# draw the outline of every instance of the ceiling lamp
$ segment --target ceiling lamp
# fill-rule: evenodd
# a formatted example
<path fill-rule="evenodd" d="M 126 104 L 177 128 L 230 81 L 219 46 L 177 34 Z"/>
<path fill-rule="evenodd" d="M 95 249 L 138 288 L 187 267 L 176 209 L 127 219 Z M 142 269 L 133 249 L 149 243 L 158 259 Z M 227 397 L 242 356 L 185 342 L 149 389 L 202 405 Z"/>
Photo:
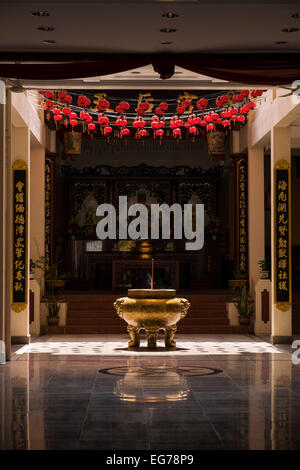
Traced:
<path fill-rule="evenodd" d="M 177 18 L 179 15 L 177 13 L 169 12 L 167 12 L 161 15 L 163 16 L 161 17 L 170 19 Z"/>
<path fill-rule="evenodd" d="M 37 30 L 45 32 L 50 32 L 55 31 L 55 28 L 50 26 L 40 26 L 36 28 Z"/>
<path fill-rule="evenodd" d="M 177 31 L 176 29 L 172 28 L 164 28 L 160 29 L 160 32 L 165 33 L 173 33 Z"/>
<path fill-rule="evenodd" d="M 51 14 L 47 11 L 36 11 L 32 12 L 32 15 L 38 17 L 49 17 L 50 15 Z"/>
<path fill-rule="evenodd" d="M 290 27 L 292 28 L 285 28 L 281 29 L 281 32 L 287 33 L 291 33 L 299 31 L 299 30 L 300 29 L 296 28 Z"/>

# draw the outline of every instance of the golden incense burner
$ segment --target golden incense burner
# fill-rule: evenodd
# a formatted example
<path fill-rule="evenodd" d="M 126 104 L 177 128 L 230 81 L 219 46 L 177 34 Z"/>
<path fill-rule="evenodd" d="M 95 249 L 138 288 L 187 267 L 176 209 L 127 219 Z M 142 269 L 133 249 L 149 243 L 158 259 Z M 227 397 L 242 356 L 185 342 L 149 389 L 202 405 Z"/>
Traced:
<path fill-rule="evenodd" d="M 176 343 L 173 338 L 176 332 L 177 324 L 180 319 L 184 318 L 188 311 L 190 304 L 186 299 L 176 297 L 176 289 L 128 289 L 128 297 L 119 298 L 114 302 L 114 306 L 119 317 L 127 322 L 127 329 L 131 339 L 128 344 L 129 347 L 138 347 L 140 343 L 140 330 L 144 329 L 147 337 L 148 349 L 155 349 L 158 333 L 161 328 L 165 331 L 165 343 L 166 347 L 175 347 Z"/>

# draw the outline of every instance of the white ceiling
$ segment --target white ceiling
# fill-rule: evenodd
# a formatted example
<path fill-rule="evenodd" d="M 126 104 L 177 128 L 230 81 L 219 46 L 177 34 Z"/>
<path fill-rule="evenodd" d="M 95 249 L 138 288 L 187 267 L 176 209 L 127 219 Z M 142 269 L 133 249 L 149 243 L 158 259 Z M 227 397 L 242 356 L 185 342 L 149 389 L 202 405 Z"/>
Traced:
<path fill-rule="evenodd" d="M 282 28 L 300 28 L 300 19 L 291 18 L 292 13 L 300 12 L 299 0 L 289 3 L 252 0 L 252 3 L 232 0 L 230 4 L 219 1 L 199 0 L 176 1 L 172 0 L 115 0 L 78 2 L 69 0 L 54 0 L 46 2 L 13 1 L 7 2 L 0 1 L 0 51 L 21 51 L 96 52 L 134 52 L 138 53 L 177 52 L 247 52 L 300 51 L 300 31 L 289 33 L 280 32 Z M 51 15 L 46 18 L 32 17 L 32 12 L 37 10 L 47 10 Z M 56 29 L 52 32 L 43 32 L 35 29 L 40 26 L 51 26 Z M 163 18 L 162 13 L 173 12 L 180 16 L 173 19 Z M 163 28 L 173 28 L 177 31 L 169 34 L 159 31 Z M 52 45 L 43 44 L 44 39 L 57 41 Z M 287 41 L 288 44 L 276 45 L 276 41 Z M 171 41 L 171 45 L 161 45 L 165 41 Z"/>

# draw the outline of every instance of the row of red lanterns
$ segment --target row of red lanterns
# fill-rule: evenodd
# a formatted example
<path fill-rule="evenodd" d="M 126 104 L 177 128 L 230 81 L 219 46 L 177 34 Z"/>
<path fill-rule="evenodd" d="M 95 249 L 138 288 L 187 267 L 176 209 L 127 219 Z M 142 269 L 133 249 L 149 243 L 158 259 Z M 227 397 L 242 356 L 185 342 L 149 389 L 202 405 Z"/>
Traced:
<path fill-rule="evenodd" d="M 223 95 L 217 98 L 216 105 L 225 108 L 220 114 L 213 111 L 201 116 L 194 114 L 189 115 L 186 122 L 175 114 L 170 120 L 169 125 L 175 138 L 181 138 L 181 127 L 187 128 L 189 133 L 195 137 L 199 132 L 197 125 L 209 132 L 216 130 L 216 124 L 225 128 L 230 128 L 232 122 L 245 123 L 245 114 L 255 107 L 255 103 L 249 100 L 249 90 L 242 90 L 239 95 L 233 95 L 232 101 L 236 102 L 249 101 L 239 108 L 235 107 L 229 107 L 229 95 Z M 71 125 L 73 129 L 79 124 L 77 113 L 73 111 L 69 106 L 72 101 L 72 97 L 66 92 L 58 92 L 57 97 L 60 102 L 57 106 L 54 105 L 55 94 L 52 90 L 45 92 L 41 92 L 45 97 L 45 108 L 52 112 L 56 125 L 63 120 L 65 126 Z M 159 117 L 164 115 L 164 112 L 168 110 L 168 104 L 162 101 L 152 117 L 150 125 L 154 132 L 154 137 L 162 138 L 164 134 L 164 129 L 166 122 Z M 129 110 L 130 105 L 127 101 L 122 101 L 116 106 L 116 110 L 119 114 L 114 124 L 119 128 L 119 137 L 127 136 L 131 133 L 127 126 L 127 119 L 124 114 Z M 142 102 L 137 109 L 137 115 L 132 124 L 136 132 L 137 139 L 147 135 L 146 122 L 142 116 L 150 106 L 148 102 Z M 96 124 L 93 120 L 93 118 L 86 110 L 81 110 L 79 115 L 84 131 L 92 132 L 96 130 Z M 101 132 L 105 135 L 109 135 L 113 130 L 109 124 L 110 120 L 105 114 L 98 114 L 98 122 Z M 77 97 L 77 105 L 84 108 L 88 108 L 92 102 L 84 94 Z M 191 104 L 191 100 L 184 100 L 178 105 L 177 110 L 179 115 L 183 114 Z M 104 112 L 110 105 L 109 101 L 102 97 L 97 104 L 97 110 Z M 208 105 L 208 100 L 205 98 L 201 98 L 196 103 L 198 110 L 204 112 Z M 254 90 L 250 93 L 252 97 L 261 96 L 263 90 Z M 51 117 L 48 112 L 48 119 Z"/>
<path fill-rule="evenodd" d="M 232 122 L 236 122 L 245 123 L 245 113 L 238 115 L 238 108 L 230 108 L 220 114 L 214 112 L 206 114 L 203 118 L 194 114 L 189 116 L 186 122 L 181 118 L 176 115 L 172 117 L 169 123 L 169 127 L 173 132 L 173 136 L 177 136 L 181 135 L 181 127 L 187 128 L 190 134 L 198 134 L 197 124 L 208 131 L 214 131 L 217 125 L 221 125 L 225 128 L 229 128 Z M 64 123 L 67 127 L 69 123 L 74 129 L 79 123 L 77 113 L 72 112 L 70 108 L 65 107 L 61 111 L 58 107 L 52 110 L 54 120 L 57 124 L 65 118 Z M 154 132 L 154 136 L 158 136 L 161 138 L 164 134 L 165 120 L 160 120 L 158 116 L 153 116 L 150 125 Z M 93 131 L 96 129 L 96 125 L 91 115 L 81 110 L 80 115 L 80 119 L 83 126 L 83 130 Z M 121 137 L 129 135 L 131 131 L 126 127 L 128 122 L 125 116 L 119 115 L 114 123 L 119 129 L 119 133 Z M 133 122 L 133 127 L 137 132 L 137 137 L 144 137 L 148 132 L 144 129 L 146 122 L 142 117 L 136 117 Z M 98 114 L 98 123 L 102 132 L 106 134 L 112 133 L 112 127 L 109 126 L 110 120 L 106 115 Z M 252 105 L 248 110 L 253 107 Z"/>
<path fill-rule="evenodd" d="M 234 94 L 231 99 L 230 96 L 226 94 L 221 96 L 216 99 L 216 107 L 224 107 L 229 105 L 230 101 L 234 103 L 240 103 L 249 98 L 250 92 L 249 90 L 243 90 L 238 94 Z M 55 97 L 55 91 L 48 91 L 41 91 L 39 92 L 45 96 L 45 110 L 53 109 L 55 105 L 54 101 Z M 177 114 L 181 114 L 185 113 L 192 103 L 188 98 L 179 102 L 176 110 Z M 72 104 L 73 99 L 66 91 L 59 91 L 57 94 L 57 100 L 62 103 Z M 80 107 L 87 108 L 91 105 L 91 101 L 86 95 L 79 95 L 77 99 L 77 105 Z M 121 101 L 115 108 L 115 112 L 122 114 L 126 113 L 130 108 L 130 104 L 126 101 Z M 97 110 L 103 112 L 110 107 L 110 102 L 105 98 L 101 98 L 97 104 Z M 143 115 L 149 110 L 150 104 L 146 101 L 140 103 L 136 111 L 138 115 Z M 156 115 L 161 116 L 168 110 L 169 106 L 167 102 L 161 102 L 159 106 L 155 110 Z M 200 98 L 196 103 L 196 106 L 199 111 L 204 111 L 207 107 L 209 103 L 208 99 L 204 98 Z M 251 95 L 252 98 L 262 96 L 263 90 L 252 90 Z"/>

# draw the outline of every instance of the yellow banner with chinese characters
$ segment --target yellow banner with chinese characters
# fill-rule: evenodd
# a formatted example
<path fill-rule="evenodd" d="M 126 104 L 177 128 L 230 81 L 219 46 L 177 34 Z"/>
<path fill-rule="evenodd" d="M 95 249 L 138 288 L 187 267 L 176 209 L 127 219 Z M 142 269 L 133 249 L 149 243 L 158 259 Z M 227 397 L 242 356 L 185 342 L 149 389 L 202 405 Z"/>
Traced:
<path fill-rule="evenodd" d="M 275 287 L 274 291 L 275 295 L 274 303 L 279 311 L 285 311 L 289 309 L 291 302 L 292 291 L 291 284 L 291 199 L 291 179 L 289 163 L 285 160 L 280 160 L 275 164 L 274 171 L 274 209 L 275 213 L 274 218 L 274 250 L 275 254 L 273 271 L 274 275 L 274 283 Z"/>
<path fill-rule="evenodd" d="M 28 281 L 28 237 L 27 233 L 28 225 L 28 170 L 27 163 L 22 160 L 16 160 L 12 167 L 12 303 L 12 309 L 16 312 L 21 312 L 27 307 L 28 301 L 27 297 L 28 295 L 27 289 Z"/>
<path fill-rule="evenodd" d="M 46 158 L 45 161 L 45 266 L 48 270 L 52 262 L 52 258 L 53 244 L 52 242 L 53 238 L 53 189 L 54 167 L 53 160 L 50 158 Z"/>
<path fill-rule="evenodd" d="M 248 277 L 248 265 L 249 264 L 248 257 L 248 164 L 246 158 L 240 158 L 237 163 L 237 184 L 238 224 L 238 271 L 243 279 Z"/>

